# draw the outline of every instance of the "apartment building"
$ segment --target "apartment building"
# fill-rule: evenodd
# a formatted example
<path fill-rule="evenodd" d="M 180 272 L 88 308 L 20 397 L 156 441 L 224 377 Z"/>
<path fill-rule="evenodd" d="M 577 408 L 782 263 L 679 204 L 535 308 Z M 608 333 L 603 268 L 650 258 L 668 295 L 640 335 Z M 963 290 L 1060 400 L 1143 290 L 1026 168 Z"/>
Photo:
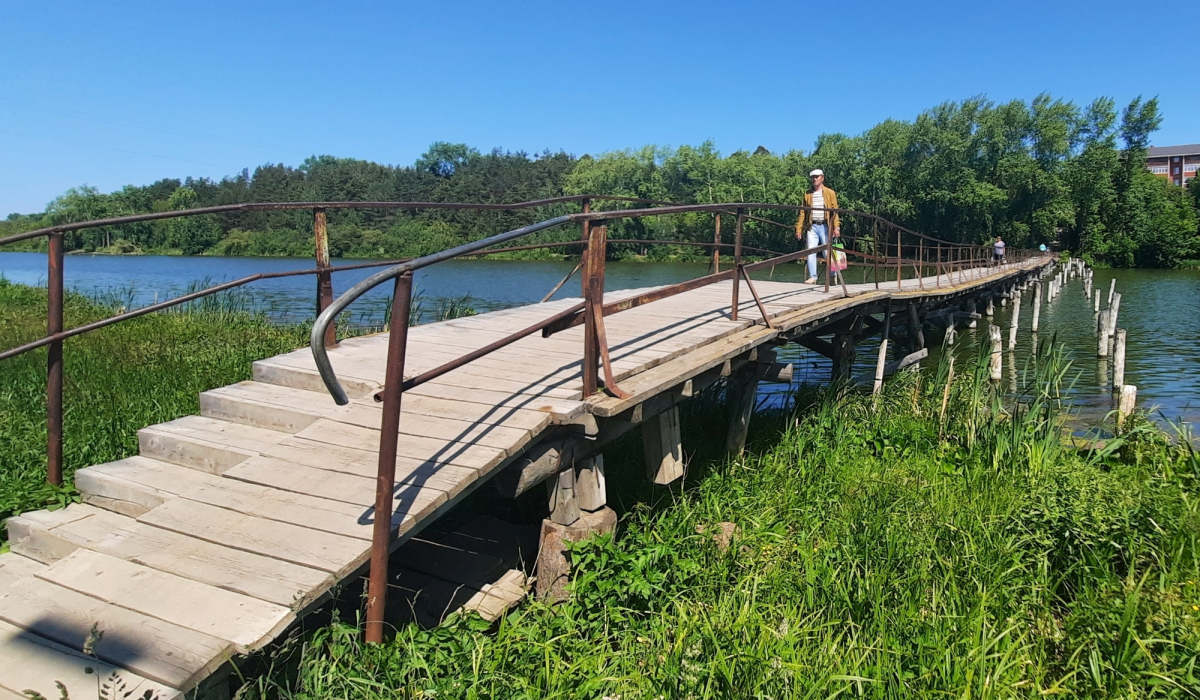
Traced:
<path fill-rule="evenodd" d="M 1200 144 L 1174 146 L 1154 147 L 1148 148 L 1146 163 L 1147 169 L 1154 174 L 1166 178 L 1175 185 L 1184 186 L 1197 174 L 1197 170 L 1200 165 Z"/>

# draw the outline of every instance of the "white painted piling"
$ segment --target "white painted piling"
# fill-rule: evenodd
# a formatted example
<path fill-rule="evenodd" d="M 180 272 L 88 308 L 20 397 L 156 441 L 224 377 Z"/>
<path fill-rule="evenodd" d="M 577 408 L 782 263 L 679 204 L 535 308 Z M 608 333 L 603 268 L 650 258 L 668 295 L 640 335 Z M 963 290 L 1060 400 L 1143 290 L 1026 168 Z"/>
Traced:
<path fill-rule="evenodd" d="M 1108 294 L 1108 298 L 1107 305 L 1111 307 L 1113 298 L 1115 291 L 1115 286 L 1116 282 L 1115 277 L 1110 280 L 1110 289 Z"/>
<path fill-rule="evenodd" d="M 1112 388 L 1114 392 L 1120 392 L 1124 386 L 1127 332 L 1123 329 L 1117 329 L 1115 336 L 1113 359 L 1114 363 Z"/>
<path fill-rule="evenodd" d="M 1122 427 L 1127 417 L 1131 415 L 1136 405 L 1137 387 L 1134 385 L 1126 385 L 1122 387 L 1118 407 L 1118 427 Z"/>
<path fill-rule="evenodd" d="M 1009 336 L 1009 351 L 1015 350 L 1018 330 L 1021 304 L 1021 296 L 1019 292 L 1015 292 L 1014 301 L 1012 312 L 1010 319 Z"/>
<path fill-rule="evenodd" d="M 989 326 L 989 335 L 991 343 L 990 366 L 990 376 L 993 381 L 999 382 L 1002 378 L 1002 336 L 1000 327 L 993 324 Z"/>
<path fill-rule="evenodd" d="M 1117 324 L 1119 310 L 1121 299 L 1121 293 L 1115 293 L 1113 296 L 1108 308 L 1109 316 L 1107 332 L 1110 338 L 1114 337 Z"/>
<path fill-rule="evenodd" d="M 884 338 L 881 342 L 878 354 L 877 363 L 874 380 L 873 391 L 873 395 L 878 395 L 882 390 L 886 360 L 886 356 L 888 345 L 888 339 Z"/>
<path fill-rule="evenodd" d="M 1108 320 L 1110 313 L 1107 309 L 1100 312 L 1098 323 L 1098 357 L 1108 357 L 1109 334 L 1108 329 L 1109 324 Z"/>
<path fill-rule="evenodd" d="M 1033 308 L 1033 314 L 1031 330 L 1036 334 L 1039 329 L 1039 323 L 1041 300 L 1041 295 L 1042 289 L 1040 283 L 1034 283 Z"/>
<path fill-rule="evenodd" d="M 1100 309 L 1100 302 L 1101 298 L 1099 293 L 1096 293 L 1094 299 L 1094 313 L 1099 313 Z"/>

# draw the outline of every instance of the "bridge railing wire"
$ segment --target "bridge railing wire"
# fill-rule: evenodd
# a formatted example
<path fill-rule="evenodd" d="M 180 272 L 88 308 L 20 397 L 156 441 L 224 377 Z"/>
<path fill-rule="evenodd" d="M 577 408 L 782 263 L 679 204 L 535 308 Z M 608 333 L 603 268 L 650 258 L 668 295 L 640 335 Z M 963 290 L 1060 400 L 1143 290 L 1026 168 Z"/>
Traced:
<path fill-rule="evenodd" d="M 846 264 L 868 268 L 877 290 L 894 279 L 897 290 L 913 279 L 924 290 L 928 271 L 933 271 L 937 288 L 987 274 L 990 266 L 1008 266 L 1030 257 L 1029 251 L 1010 251 L 1007 259 L 992 260 L 990 248 L 935 239 L 872 214 L 844 209 L 821 209 L 828 219 L 835 213 L 853 223 L 845 235 L 813 247 L 786 253 L 743 245 L 746 222 L 790 228 L 794 225 L 750 213 L 778 212 L 787 217 L 814 210 L 807 206 L 764 203 L 682 204 L 618 196 L 576 195 L 524 202 L 489 204 L 446 202 L 316 202 L 246 203 L 62 223 L 0 239 L 0 246 L 41 237 L 47 238 L 47 332 L 44 337 L 0 352 L 0 361 L 47 346 L 47 481 L 62 483 L 63 343 L 66 339 L 265 279 L 315 275 L 317 318 L 309 342 L 320 376 L 338 405 L 350 402 L 330 364 L 327 349 L 336 345 L 335 318 L 356 299 L 386 281 L 394 282 L 384 388 L 375 398 L 383 403 L 376 513 L 391 513 L 395 460 L 402 393 L 537 332 L 547 336 L 583 324 L 582 395 L 586 398 L 603 389 L 616 397 L 628 397 L 615 381 L 604 326 L 604 317 L 718 282 L 733 280 L 729 317 L 737 321 L 741 307 L 739 293 L 744 283 L 767 326 L 772 323 L 750 276 L 754 272 L 817 255 L 825 261 L 824 294 L 836 282 L 847 297 L 850 293 L 842 276 L 829 268 L 836 251 L 847 255 Z M 64 235 L 77 231 L 178 218 L 243 212 L 304 210 L 312 214 L 316 266 L 309 269 L 261 273 L 219 284 L 70 329 L 64 329 Z M 549 298 L 580 270 L 582 301 L 506 337 L 409 379 L 403 379 L 408 323 L 413 296 L 413 271 L 452 259 L 549 248 L 581 248 L 582 260 L 545 298 Z M 326 212 L 361 209 L 512 211 L 543 208 L 560 211 L 577 205 L 580 211 L 563 213 L 535 223 L 418 258 L 335 266 L 330 263 Z M 605 264 L 612 245 L 708 247 L 712 252 L 708 275 L 605 304 L 604 300 Z M 713 241 L 697 241 L 607 237 L 609 222 L 705 213 L 713 215 Z M 382 639 L 391 518 L 377 517 L 374 525 L 366 632 L 368 642 Z M 504 247 L 506 243 L 571 224 L 581 225 L 581 238 Z M 332 273 L 387 266 L 333 299 Z M 721 271 L 721 251 L 732 252 L 732 268 Z M 722 232 L 722 219 L 734 221 L 731 242 Z M 592 203 L 625 208 L 592 211 Z M 762 259 L 746 261 L 746 252 Z"/>

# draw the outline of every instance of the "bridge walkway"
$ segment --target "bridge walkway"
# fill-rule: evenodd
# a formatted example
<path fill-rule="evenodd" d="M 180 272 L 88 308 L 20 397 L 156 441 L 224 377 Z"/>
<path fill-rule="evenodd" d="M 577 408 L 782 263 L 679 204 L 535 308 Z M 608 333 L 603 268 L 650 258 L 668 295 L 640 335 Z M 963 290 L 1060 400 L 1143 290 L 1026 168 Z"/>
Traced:
<path fill-rule="evenodd" d="M 18 696 L 28 688 L 52 697 L 57 679 L 77 698 L 95 693 L 97 677 L 166 699 L 195 688 L 236 656 L 261 649 L 325 597 L 335 585 L 364 570 L 370 549 L 381 408 L 372 396 L 383 386 L 387 333 L 344 340 L 329 356 L 352 401 L 337 407 L 323 387 L 307 348 L 254 363 L 252 380 L 202 393 L 200 414 L 141 429 L 138 456 L 79 470 L 74 479 L 84 502 L 60 510 L 29 512 L 8 520 L 11 551 L 0 556 L 0 699 Z M 754 282 L 772 326 L 746 291 L 735 322 L 728 311 L 732 282 L 716 283 L 604 318 L 616 377 L 630 397 L 580 396 L 582 326 L 545 338 L 533 335 L 404 393 L 392 521 L 397 543 L 410 538 L 552 431 L 569 425 L 594 433 L 598 422 L 630 410 L 766 343 L 787 341 L 839 313 L 913 301 L 934 306 L 1028 277 L 1050 261 L 1041 258 L 1005 268 L 968 271 L 965 280 L 930 277 L 886 283 L 830 288 L 770 281 Z M 405 375 L 416 375 L 578 303 L 567 299 L 410 328 Z M 640 289 L 607 293 L 606 303 L 633 295 Z"/>

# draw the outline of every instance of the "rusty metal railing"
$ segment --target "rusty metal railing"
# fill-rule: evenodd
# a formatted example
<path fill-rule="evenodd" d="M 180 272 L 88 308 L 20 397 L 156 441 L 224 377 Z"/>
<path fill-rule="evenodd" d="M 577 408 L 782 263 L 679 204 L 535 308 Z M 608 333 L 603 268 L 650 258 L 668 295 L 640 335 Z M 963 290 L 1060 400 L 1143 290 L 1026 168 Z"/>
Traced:
<path fill-rule="evenodd" d="M 822 245 L 785 254 L 742 244 L 747 221 L 783 226 L 788 224 L 752 215 L 751 211 L 811 212 L 811 207 L 763 203 L 731 203 L 684 205 L 636 198 L 581 195 L 507 204 L 412 202 L 341 202 L 251 203 L 136 215 L 56 225 L 0 239 L 0 245 L 41 237 L 49 238 L 47 334 L 43 338 L 0 352 L 0 361 L 47 345 L 47 480 L 60 485 L 62 478 L 63 340 L 78 335 L 259 280 L 311 274 L 317 276 L 316 307 L 318 314 L 309 342 L 319 373 L 336 403 L 343 405 L 349 401 L 330 364 L 327 349 L 336 343 L 335 318 L 355 300 L 382 283 L 394 281 L 384 388 L 376 397 L 383 405 L 366 628 L 367 641 L 382 640 L 387 561 L 391 543 L 391 519 L 392 497 L 402 393 L 539 331 L 545 336 L 583 324 L 582 394 L 588 398 L 602 387 L 614 396 L 627 396 L 615 381 L 604 325 L 607 316 L 724 280 L 733 280 L 730 317 L 738 319 L 740 286 L 746 284 L 766 326 L 772 322 L 750 276 L 753 272 L 820 254 L 826 262 L 823 289 L 828 294 L 834 278 L 830 268 L 837 240 L 830 238 Z M 77 230 L 200 215 L 279 210 L 312 210 L 316 264 L 314 268 L 252 275 L 67 330 L 63 319 L 63 235 Z M 450 259 L 573 245 L 583 248 L 581 302 L 488 345 L 407 380 L 403 375 L 415 271 Z M 331 266 L 328 250 L 327 211 L 349 209 L 432 209 L 510 211 L 577 202 L 583 211 L 559 216 L 415 259 Z M 926 272 L 933 268 L 937 287 L 984 275 L 992 264 L 988 247 L 956 243 L 929 237 L 872 214 L 843 209 L 823 209 L 827 214 L 838 213 L 861 230 L 839 238 L 852 246 L 841 251 L 856 258 L 848 265 L 870 268 L 876 289 L 894 272 L 898 289 L 902 289 L 907 270 L 924 290 Z M 604 298 L 605 266 L 609 245 L 622 243 L 711 247 L 710 274 L 606 304 Z M 607 239 L 609 221 L 698 212 L 714 214 L 713 242 Z M 580 224 L 583 233 L 580 239 L 505 247 L 495 246 L 569 224 Z M 333 272 L 387 266 L 333 299 Z M 606 201 L 651 206 L 592 212 L 592 201 Z M 733 243 L 721 241 L 721 216 L 735 216 Z M 720 250 L 732 248 L 733 268 L 720 271 Z M 1010 251 L 1008 259 L 996 265 L 1011 265 L 1031 255 L 1025 251 Z M 746 262 L 745 252 L 769 255 L 764 259 Z M 844 278 L 838 275 L 843 295 L 849 294 Z M 574 269 L 547 298 L 574 274 Z"/>
<path fill-rule="evenodd" d="M 359 282 L 321 312 L 312 330 L 310 345 L 319 373 L 336 403 L 344 405 L 350 402 L 332 367 L 324 340 L 325 329 L 341 311 L 377 285 L 394 281 L 392 331 L 389 337 L 384 386 L 375 398 L 383 404 L 365 634 L 367 641 L 382 641 L 386 595 L 386 574 L 390 551 L 393 490 L 403 392 L 538 332 L 546 336 L 580 324 L 584 326 L 582 356 L 582 394 L 586 399 L 599 389 L 601 371 L 605 390 L 621 398 L 629 396 L 616 384 L 603 319 L 616 313 L 725 280 L 733 280 L 730 316 L 737 319 L 741 282 L 745 282 L 767 326 L 771 319 L 751 281 L 750 272 L 800 259 L 811 254 L 823 253 L 827 262 L 823 290 L 830 290 L 834 242 L 750 263 L 743 262 L 743 229 L 751 208 L 802 211 L 809 207 L 754 203 L 731 203 L 700 205 L 673 205 L 618 211 L 590 212 L 586 200 L 581 213 L 561 216 L 402 263 Z M 404 379 L 407 339 L 406 318 L 411 301 L 413 272 L 449 259 L 474 254 L 527 235 L 573 223 L 582 225 L 583 258 L 581 288 L 582 302 L 476 350 L 412 378 Z M 720 215 L 735 213 L 734 268 L 724 272 L 718 271 L 719 257 L 714 253 L 713 274 L 650 291 L 616 302 L 604 304 L 605 263 L 608 249 L 607 228 L 610 220 L 679 214 L 706 211 L 714 214 L 714 252 L 720 248 Z M 938 256 L 933 263 L 939 287 L 943 275 L 984 274 L 975 268 L 984 261 L 984 247 L 938 240 L 896 225 L 877 216 L 851 210 L 824 210 L 872 221 L 871 253 L 851 249 L 844 251 L 870 261 L 875 270 L 875 286 L 879 286 L 878 264 L 895 265 L 897 286 L 903 288 L 905 266 L 912 266 L 919 288 L 924 289 L 924 272 L 929 266 L 926 242 L 935 243 Z M 885 232 L 896 231 L 895 256 L 889 255 L 891 241 L 878 235 L 881 222 Z M 915 237 L 915 257 L 905 257 L 903 235 Z M 942 249 L 956 251 L 953 262 L 942 260 Z M 866 242 L 863 236 L 846 236 L 852 242 Z M 841 279 L 843 295 L 850 293 Z"/>

